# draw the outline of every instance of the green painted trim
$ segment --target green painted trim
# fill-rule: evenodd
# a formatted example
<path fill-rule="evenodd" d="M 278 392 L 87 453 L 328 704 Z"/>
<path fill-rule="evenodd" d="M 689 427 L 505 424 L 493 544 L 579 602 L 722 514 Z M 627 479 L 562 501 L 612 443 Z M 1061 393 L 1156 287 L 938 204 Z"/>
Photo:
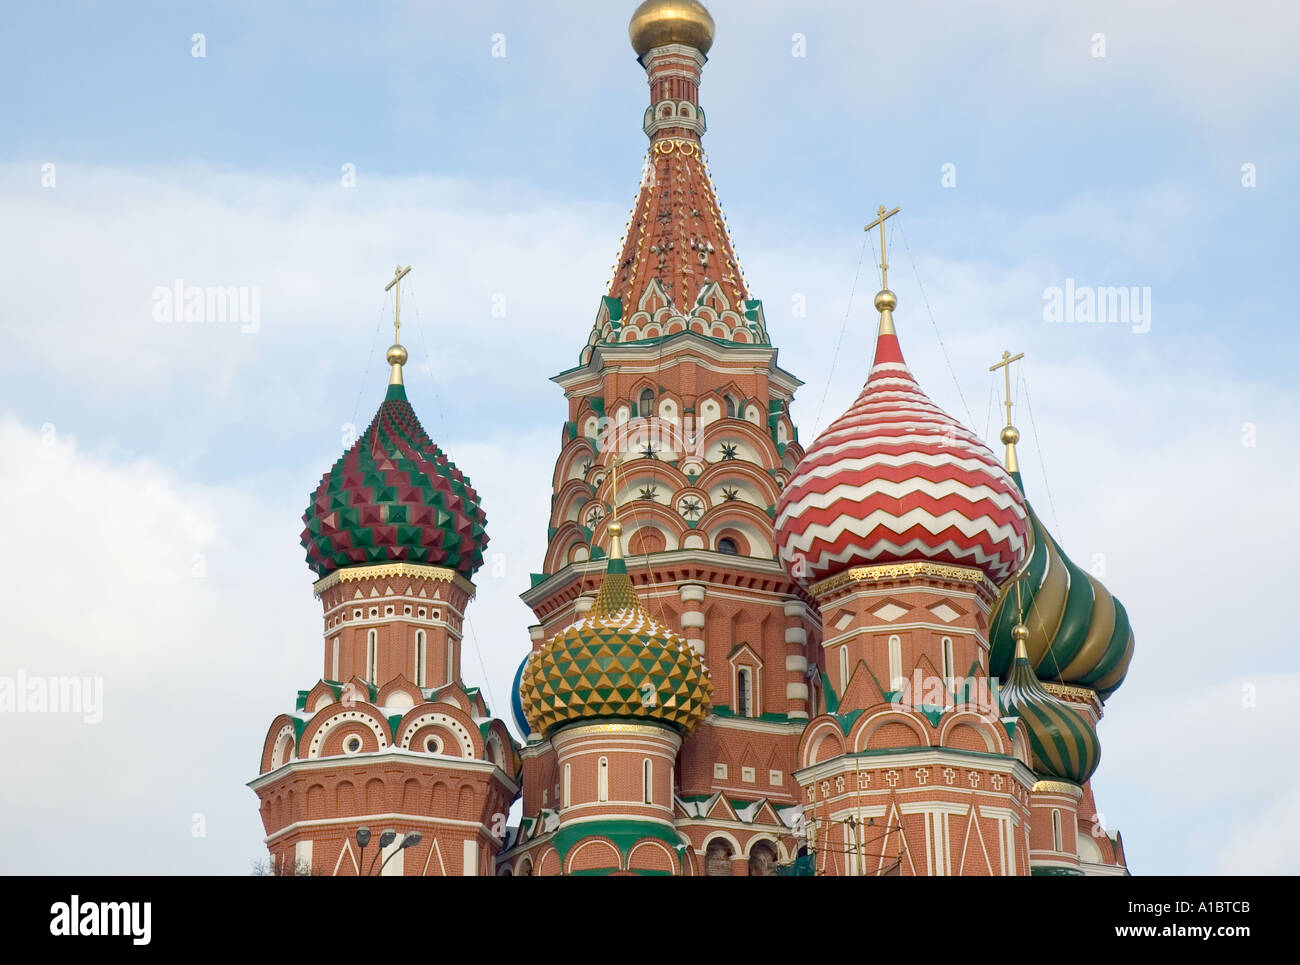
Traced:
<path fill-rule="evenodd" d="M 679 865 L 681 852 L 684 847 L 682 836 L 669 825 L 638 819 L 622 819 L 612 818 L 575 824 L 560 828 L 553 834 L 552 843 L 560 854 L 563 863 L 574 846 L 583 840 L 598 837 L 608 838 L 625 857 L 635 844 L 644 839 L 651 838 L 666 842 L 678 852 Z"/>
<path fill-rule="evenodd" d="M 922 706 L 916 709 L 925 717 L 930 721 L 932 727 L 937 727 L 941 718 L 945 712 L 945 708 L 922 705 Z"/>
<path fill-rule="evenodd" d="M 751 720 L 784 723 L 788 722 L 788 716 L 784 713 L 768 712 L 755 716 L 740 716 L 728 706 L 716 706 L 711 709 L 711 714 L 720 717 L 738 720 Z"/>
<path fill-rule="evenodd" d="M 824 690 L 824 700 L 826 708 L 826 712 L 833 714 L 837 712 L 840 704 L 840 699 L 832 685 L 828 675 L 823 671 L 820 675 Z"/>
<path fill-rule="evenodd" d="M 859 718 L 865 709 L 858 709 L 845 714 L 836 714 L 837 719 L 844 735 L 848 735 L 854 722 Z"/>

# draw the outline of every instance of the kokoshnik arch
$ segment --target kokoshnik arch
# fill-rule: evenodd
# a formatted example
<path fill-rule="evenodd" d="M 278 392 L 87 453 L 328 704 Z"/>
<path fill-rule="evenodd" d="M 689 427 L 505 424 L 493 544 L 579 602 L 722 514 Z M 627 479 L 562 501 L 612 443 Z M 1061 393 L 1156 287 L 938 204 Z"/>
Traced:
<path fill-rule="evenodd" d="M 928 398 L 904 360 L 886 270 L 884 224 L 896 211 L 880 210 L 882 283 L 875 354 L 859 398 L 804 451 L 790 412 L 799 380 L 778 366 L 762 310 L 741 273 L 701 147 L 707 123 L 698 92 L 715 22 L 695 0 L 648 0 L 635 10 L 628 33 L 651 91 L 642 124 L 650 142 L 641 184 L 611 280 L 575 366 L 554 377 L 567 399 L 543 566 L 522 596 L 537 617 L 511 700 L 521 744 L 461 674 L 461 626 L 487 542 L 485 514 L 468 479 L 423 431 L 404 389 L 398 267 L 396 328 L 387 393 L 370 426 L 323 477 L 305 512 L 302 540 L 324 611 L 324 672 L 268 730 L 255 789 L 275 867 L 284 871 L 388 875 L 732 874 L 934 875 L 1127 874 L 1120 836 L 1099 827 L 1090 782 L 1101 755 L 1095 725 L 1126 673 L 1134 643 L 1124 608 L 1053 540 L 1025 497 L 1008 392 L 1004 460 Z M 390 830 L 367 859 L 358 829 Z M 522 822 L 509 828 L 504 817 L 521 798 Z"/>

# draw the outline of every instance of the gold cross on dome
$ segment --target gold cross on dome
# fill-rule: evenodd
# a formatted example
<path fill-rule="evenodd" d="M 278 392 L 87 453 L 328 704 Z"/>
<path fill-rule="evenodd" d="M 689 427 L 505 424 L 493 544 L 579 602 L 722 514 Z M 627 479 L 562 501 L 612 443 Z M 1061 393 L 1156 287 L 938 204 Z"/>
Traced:
<path fill-rule="evenodd" d="M 882 204 L 878 209 L 876 219 L 866 226 L 864 230 L 869 231 L 876 226 L 880 226 L 881 242 L 881 261 L 880 265 L 882 281 L 881 285 L 882 289 L 888 289 L 887 278 L 888 265 L 886 255 L 886 239 L 884 222 L 900 212 L 900 208 L 896 207 L 888 212 Z"/>
<path fill-rule="evenodd" d="M 411 270 L 411 265 L 403 269 L 400 264 L 396 267 L 393 279 L 385 286 L 385 291 L 389 291 L 396 286 L 395 307 L 395 344 L 400 344 L 400 282 Z"/>
<path fill-rule="evenodd" d="M 1012 406 L 1011 395 L 1010 367 L 1012 363 L 1024 358 L 1024 352 L 1012 356 L 1008 349 L 1003 351 L 1001 361 L 990 366 L 988 371 L 993 372 L 1000 368 L 1004 370 L 1005 395 L 1003 403 L 1006 409 L 1006 426 L 1012 426 L 1011 411 Z"/>

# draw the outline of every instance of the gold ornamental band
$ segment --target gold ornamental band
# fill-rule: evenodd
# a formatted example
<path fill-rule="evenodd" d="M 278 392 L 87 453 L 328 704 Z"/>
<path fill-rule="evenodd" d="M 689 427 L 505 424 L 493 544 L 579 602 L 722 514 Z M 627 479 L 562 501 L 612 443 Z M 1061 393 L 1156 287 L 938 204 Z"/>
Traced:
<path fill-rule="evenodd" d="M 1099 703 L 1096 691 L 1087 687 L 1071 685 L 1050 681 L 1043 681 L 1044 688 L 1053 695 L 1069 701 L 1086 704 L 1095 705 Z"/>
<path fill-rule="evenodd" d="M 703 151 L 699 144 L 690 140 L 679 138 L 666 138 L 654 142 L 653 147 L 654 152 L 661 155 L 667 155 L 676 151 L 687 157 L 703 157 Z"/>
<path fill-rule="evenodd" d="M 664 725 L 657 723 L 635 723 L 607 722 L 565 727 L 557 736 L 569 737 L 596 734 L 629 734 L 627 735 L 662 737 L 665 731 Z"/>
<path fill-rule="evenodd" d="M 1082 795 L 1082 788 L 1078 785 L 1069 782 L 1049 780 L 1042 780 L 1035 783 L 1032 789 L 1034 793 L 1050 793 L 1067 795 L 1078 801 Z"/>
<path fill-rule="evenodd" d="M 975 584 L 983 584 L 988 581 L 983 572 L 977 569 L 946 564 L 913 562 L 853 568 L 810 586 L 808 591 L 815 596 L 819 596 L 852 582 L 869 582 L 913 577 L 922 575 Z"/>
<path fill-rule="evenodd" d="M 331 573 L 312 584 L 314 595 L 318 597 L 338 583 L 395 577 L 404 577 L 450 583 L 459 587 L 473 598 L 475 591 L 474 585 L 454 570 L 443 567 L 403 562 L 395 562 L 344 567 Z"/>

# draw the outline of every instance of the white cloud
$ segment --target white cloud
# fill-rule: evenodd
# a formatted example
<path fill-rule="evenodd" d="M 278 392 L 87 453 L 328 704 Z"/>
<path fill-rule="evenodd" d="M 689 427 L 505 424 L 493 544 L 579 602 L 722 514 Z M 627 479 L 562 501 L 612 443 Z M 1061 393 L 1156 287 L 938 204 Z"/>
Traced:
<path fill-rule="evenodd" d="M 279 498 L 268 503 L 228 486 L 195 484 L 146 459 L 121 465 L 84 450 L 64 435 L 46 447 L 40 432 L 0 417 L 0 502 L 8 508 L 3 593 L 6 628 L 0 662 L 3 674 L 103 677 L 103 722 L 88 725 L 80 716 L 22 713 L 3 717 L 7 764 L 21 778 L 0 784 L 0 806 L 7 823 L 7 868 L 45 873 L 242 872 L 258 854 L 261 833 L 254 794 L 241 786 L 255 775 L 259 746 L 273 713 L 290 701 L 312 666 L 308 649 L 319 622 L 295 547 L 283 529 Z M 191 837 L 191 818 L 195 812 L 206 815 L 207 837 Z"/>
<path fill-rule="evenodd" d="M 1278 789 L 1278 798 L 1274 804 L 1253 820 L 1231 829 L 1219 855 L 1218 872 L 1227 875 L 1253 874 L 1258 875 L 1295 875 L 1300 869 L 1300 785 Z"/>
<path fill-rule="evenodd" d="M 1246 676 L 1226 670 L 1235 641 L 1225 640 L 1219 666 L 1206 671 L 1208 682 L 1160 690 L 1146 682 L 1139 693 L 1119 697 L 1100 730 L 1104 759 L 1093 786 L 1109 827 L 1122 831 L 1131 866 L 1135 874 L 1271 874 L 1300 872 L 1300 841 L 1293 827 L 1300 782 L 1282 763 L 1295 757 L 1289 745 L 1294 694 L 1300 673 L 1258 673 Z"/>

